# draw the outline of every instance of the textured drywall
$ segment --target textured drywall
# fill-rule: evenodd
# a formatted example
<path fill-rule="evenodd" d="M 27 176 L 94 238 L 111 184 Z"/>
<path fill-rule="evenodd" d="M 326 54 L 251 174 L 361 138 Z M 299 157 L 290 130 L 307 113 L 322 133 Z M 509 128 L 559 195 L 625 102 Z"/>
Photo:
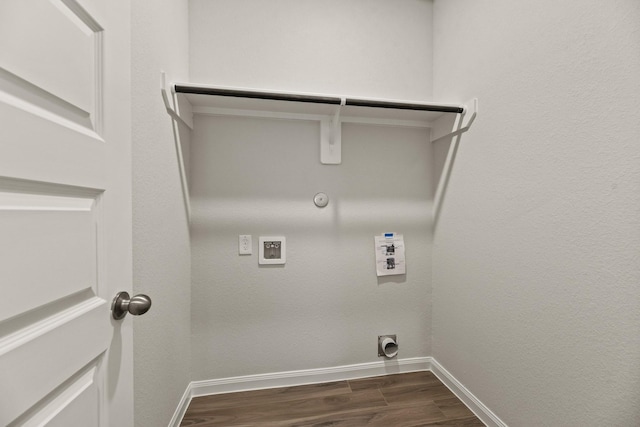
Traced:
<path fill-rule="evenodd" d="M 183 0 L 164 0 L 152 2 L 132 1 L 133 157 L 133 230 L 134 292 L 149 294 L 153 301 L 152 309 L 142 317 L 132 319 L 134 327 L 134 357 L 135 425 L 139 427 L 154 427 L 167 425 L 190 380 L 190 250 L 189 233 L 182 196 L 171 121 L 164 108 L 160 93 L 160 70 L 165 70 L 172 78 L 188 80 L 188 3 Z"/>
<path fill-rule="evenodd" d="M 319 164 L 319 122 L 197 116 L 190 164 L 194 218 L 192 229 L 193 273 L 192 315 L 193 379 L 198 380 L 377 361 L 377 334 L 398 333 L 401 358 L 430 355 L 430 276 L 431 149 L 427 129 L 343 125 L 343 165 L 331 166 Z M 407 0 L 392 2 L 378 0 L 318 1 L 278 0 L 210 1 L 190 0 L 190 72 L 192 81 L 219 85 L 403 99 L 428 99 L 431 95 L 431 1 Z M 401 279 L 377 280 L 374 268 L 373 236 L 386 231 L 403 233 L 407 243 L 408 274 Z M 287 239 L 287 266 L 259 268 L 256 255 L 259 235 L 284 235 Z M 238 234 L 253 235 L 254 256 L 238 256 Z M 312 203 L 313 195 L 322 190 L 330 197 L 329 206 L 321 210 Z"/>
<path fill-rule="evenodd" d="M 191 79 L 196 82 L 233 86 L 346 95 L 422 100 L 431 96 L 432 73 L 431 12 L 433 3 L 429 0 L 270 0 L 190 0 Z"/>
<path fill-rule="evenodd" d="M 434 96 L 445 99 L 480 98 L 480 113 L 471 130 L 462 137 L 435 235 L 433 266 L 433 356 L 510 426 L 640 426 L 640 158 L 640 3 L 636 1 L 487 1 L 436 0 L 434 4 Z"/>
<path fill-rule="evenodd" d="M 197 116 L 192 140 L 191 167 L 193 214 L 192 238 L 193 362 L 194 381 L 245 375 L 336 366 L 377 361 L 377 335 L 397 333 L 401 358 L 430 356 L 431 231 L 431 150 L 427 129 L 347 124 L 342 127 L 343 164 L 322 166 L 319 162 L 319 122 Z M 408 274 L 377 279 L 375 271 L 374 236 L 391 230 L 405 235 Z M 258 237 L 281 234 L 287 238 L 286 266 L 258 266 Z M 252 234 L 254 255 L 238 256 L 238 234 Z M 314 205 L 313 196 L 322 190 L 330 197 L 329 205 L 321 209 Z"/>

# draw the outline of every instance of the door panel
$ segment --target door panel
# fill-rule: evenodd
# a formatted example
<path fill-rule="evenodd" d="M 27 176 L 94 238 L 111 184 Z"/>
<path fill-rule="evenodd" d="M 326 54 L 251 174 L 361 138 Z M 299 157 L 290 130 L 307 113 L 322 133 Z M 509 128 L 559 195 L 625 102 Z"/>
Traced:
<path fill-rule="evenodd" d="M 99 363 L 100 355 L 107 349 L 110 335 L 108 325 L 103 319 L 109 316 L 109 308 L 104 300 L 96 297 L 90 297 L 42 320 L 35 316 L 36 321 L 9 336 L 0 357 L 0 365 L 13 367 L 3 375 L 0 391 L 3 397 L 0 409 L 0 425 L 5 425 L 19 417 L 28 418 L 32 416 L 36 405 L 43 399 L 52 400 L 56 399 L 64 389 L 59 387 L 82 371 L 88 363 Z M 50 411 L 55 412 L 62 408 L 51 407 Z M 98 408 L 99 400 L 91 403 Z"/>
<path fill-rule="evenodd" d="M 92 427 L 99 427 L 99 420 L 96 414 L 98 409 L 96 405 L 99 398 L 96 380 L 98 373 L 98 368 L 93 364 L 61 387 L 54 400 L 41 402 L 36 412 L 29 418 L 19 420 L 15 423 L 26 427 L 46 425 L 50 427 L 67 427 L 77 425 L 77 419 L 83 419 L 83 426 Z M 80 413 L 82 418 L 77 417 Z"/>
<path fill-rule="evenodd" d="M 0 87 L 0 115 L 4 127 L 1 132 L 0 157 L 1 177 L 11 177 L 24 179 L 30 181 L 32 186 L 41 183 L 53 182 L 71 185 L 75 187 L 94 189 L 104 189 L 105 183 L 104 168 L 105 142 L 93 132 L 46 110 L 42 110 L 29 103 L 22 105 L 14 99 L 9 99 L 13 104 L 7 102 L 6 92 Z"/>
<path fill-rule="evenodd" d="M 92 113 L 95 106 L 96 87 L 99 83 L 97 69 L 101 61 L 101 38 L 96 35 L 101 29 L 93 19 L 87 20 L 86 15 L 80 17 L 69 6 L 78 3 L 59 0 L 45 1 L 3 0 L 0 4 L 0 16 L 10 16 L 0 28 L 0 49 L 6 71 L 23 79 L 85 112 Z"/>
<path fill-rule="evenodd" d="M 117 291 L 131 291 L 131 228 L 129 0 L 1 0 L 0 5 L 0 280 L 3 296 L 0 300 L 0 426 L 128 426 L 132 425 L 132 343 L 129 323 L 111 319 L 110 304 Z"/>
<path fill-rule="evenodd" d="M 0 245 L 0 269 L 4 277 L 4 298 L 0 299 L 0 322 L 48 303 L 87 289 L 92 289 L 96 294 L 97 276 L 96 260 L 97 254 L 96 239 L 95 202 L 94 198 L 65 197 L 35 194 L 0 192 L 0 234 L 6 242 L 12 242 L 12 245 Z"/>

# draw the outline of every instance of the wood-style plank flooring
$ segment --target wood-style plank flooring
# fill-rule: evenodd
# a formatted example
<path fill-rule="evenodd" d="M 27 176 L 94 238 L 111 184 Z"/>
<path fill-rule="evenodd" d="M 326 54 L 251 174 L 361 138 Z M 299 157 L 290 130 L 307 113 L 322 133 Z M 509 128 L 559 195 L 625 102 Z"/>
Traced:
<path fill-rule="evenodd" d="M 392 427 L 435 426 L 479 427 L 484 425 L 457 397 L 430 372 L 426 371 L 328 383 L 215 395 L 193 398 L 180 427 L 231 426 L 260 426 L 281 427 L 306 426 L 323 427 L 388 426 Z"/>

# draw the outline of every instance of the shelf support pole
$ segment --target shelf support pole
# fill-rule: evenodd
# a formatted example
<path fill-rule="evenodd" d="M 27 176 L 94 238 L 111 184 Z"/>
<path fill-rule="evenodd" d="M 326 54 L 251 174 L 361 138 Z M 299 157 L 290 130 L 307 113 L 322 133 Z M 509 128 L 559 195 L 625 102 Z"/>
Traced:
<path fill-rule="evenodd" d="M 181 124 L 192 130 L 193 125 L 184 120 L 180 115 L 178 111 L 178 104 L 177 95 L 173 92 L 173 106 L 170 101 L 167 89 L 166 75 L 164 71 L 161 71 L 161 93 L 163 100 L 167 112 L 172 119 L 172 127 L 176 154 L 181 183 L 183 200 L 187 219 L 189 223 L 191 219 L 191 208 L 190 204 L 188 183 L 186 175 L 184 160 L 182 154 L 182 145 L 180 131 Z"/>

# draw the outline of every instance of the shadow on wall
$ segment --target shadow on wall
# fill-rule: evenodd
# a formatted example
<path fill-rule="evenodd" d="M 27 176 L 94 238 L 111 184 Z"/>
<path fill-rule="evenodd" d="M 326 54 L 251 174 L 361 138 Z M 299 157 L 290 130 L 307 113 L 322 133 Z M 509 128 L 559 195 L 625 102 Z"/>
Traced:
<path fill-rule="evenodd" d="M 285 197 L 281 199 L 219 198 L 205 198 L 201 197 L 194 201 L 194 213 L 192 229 L 192 235 L 197 236 L 216 235 L 222 229 L 233 229 L 237 223 L 258 224 L 268 224 L 271 229 L 286 229 L 292 232 L 303 230 L 308 234 L 326 235 L 328 229 L 356 235 L 364 230 L 378 229 L 381 224 L 392 224 L 397 222 L 398 212 L 402 212 L 403 227 L 407 229 L 428 226 L 432 204 L 431 200 L 407 200 L 384 198 L 375 199 L 369 198 L 356 199 L 352 198 L 346 199 L 334 198 L 327 207 L 320 212 L 311 200 L 293 200 Z M 371 215 L 372 208 L 376 210 L 376 216 Z"/>
<path fill-rule="evenodd" d="M 474 113 L 465 120 L 464 115 L 448 116 L 442 117 L 436 121 L 434 131 L 435 135 L 446 135 L 441 137 L 436 137 L 431 141 L 434 145 L 434 158 L 433 162 L 434 172 L 434 180 L 437 184 L 435 191 L 433 217 L 433 230 L 435 231 L 438 221 L 455 160 L 463 133 L 467 131 L 475 120 L 476 116 L 476 112 L 472 110 L 469 114 Z M 475 103 L 477 112 L 477 99 Z"/>
<path fill-rule="evenodd" d="M 434 199 L 433 228 L 436 228 L 450 178 L 462 135 L 458 135 L 450 138 L 442 139 L 434 143 L 437 146 L 444 147 L 443 150 L 446 150 L 446 158 L 445 156 L 439 164 L 436 157 L 435 173 L 439 173 L 439 178 L 437 181 L 437 187 Z"/>
<path fill-rule="evenodd" d="M 379 286 L 391 283 L 400 284 L 405 283 L 407 282 L 406 275 L 407 274 L 402 275 L 377 277 L 377 282 L 378 286 Z"/>

